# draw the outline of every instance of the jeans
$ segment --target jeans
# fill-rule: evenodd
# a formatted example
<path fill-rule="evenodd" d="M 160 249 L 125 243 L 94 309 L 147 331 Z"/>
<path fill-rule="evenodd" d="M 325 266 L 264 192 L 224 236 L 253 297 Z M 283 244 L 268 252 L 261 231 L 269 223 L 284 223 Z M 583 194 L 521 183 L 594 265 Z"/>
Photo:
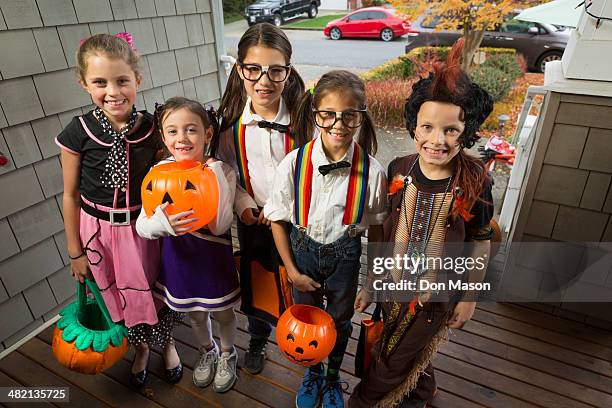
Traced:
<path fill-rule="evenodd" d="M 290 236 L 291 245 L 296 264 L 300 272 L 308 276 L 320 284 L 320 288 L 312 292 L 301 292 L 294 288 L 293 295 L 295 304 L 307 304 L 321 308 L 331 315 L 336 326 L 337 334 L 336 344 L 329 356 L 330 360 L 341 361 L 347 346 L 352 330 L 352 324 L 351 320 L 354 313 L 354 303 L 356 296 L 360 268 L 361 244 L 361 236 L 351 237 L 345 236 L 329 244 L 320 244 L 293 227 Z"/>

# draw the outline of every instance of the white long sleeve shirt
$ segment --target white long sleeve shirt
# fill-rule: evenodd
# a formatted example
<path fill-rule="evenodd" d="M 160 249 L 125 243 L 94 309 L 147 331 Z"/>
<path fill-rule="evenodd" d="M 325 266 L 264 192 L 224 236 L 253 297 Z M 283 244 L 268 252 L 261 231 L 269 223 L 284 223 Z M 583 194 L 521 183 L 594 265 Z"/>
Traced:
<path fill-rule="evenodd" d="M 314 142 L 312 157 L 313 172 L 311 201 L 308 217 L 307 235 L 316 241 L 323 244 L 329 244 L 346 235 L 349 226 L 343 224 L 343 219 L 350 176 L 350 168 L 342 168 L 334 170 L 324 176 L 318 171 L 318 166 L 332 163 L 324 153 L 320 136 Z M 298 150 L 293 150 L 279 165 L 270 198 L 264 208 L 264 216 L 273 221 L 284 221 L 296 224 L 295 213 L 294 173 Z M 384 169 L 377 160 L 369 155 L 370 163 L 365 204 L 362 219 L 357 226 L 357 233 L 363 232 L 371 225 L 381 225 L 388 214 L 387 187 L 387 181 Z M 355 143 L 354 141 L 342 160 L 351 162 Z"/>
<path fill-rule="evenodd" d="M 209 168 L 214 172 L 218 183 L 219 193 L 218 209 L 216 217 L 206 226 L 213 235 L 221 235 L 230 229 L 233 219 L 233 207 L 235 196 L 236 174 L 230 166 L 220 161 L 216 161 L 208 164 Z M 177 236 L 164 212 L 159 205 L 151 217 L 147 217 L 143 207 L 136 223 L 136 229 L 138 234 L 142 237 L 148 239 L 156 239 L 167 236 Z M 158 165 L 174 161 L 174 159 L 170 159 L 159 162 Z"/>
<path fill-rule="evenodd" d="M 247 99 L 242 115 L 242 123 L 246 125 L 245 134 L 245 141 L 249 175 L 254 197 L 250 196 L 237 179 L 235 206 L 236 212 L 239 218 L 247 208 L 263 207 L 266 203 L 273 185 L 278 166 L 285 156 L 285 134 L 277 131 L 265 128 L 259 128 L 257 124 L 265 119 L 252 111 L 250 98 Z M 233 125 L 221 134 L 218 154 L 220 159 L 232 166 L 235 172 L 239 174 L 234 144 Z M 284 125 L 290 125 L 290 115 L 284 102 L 281 98 L 277 115 L 272 121 Z"/>

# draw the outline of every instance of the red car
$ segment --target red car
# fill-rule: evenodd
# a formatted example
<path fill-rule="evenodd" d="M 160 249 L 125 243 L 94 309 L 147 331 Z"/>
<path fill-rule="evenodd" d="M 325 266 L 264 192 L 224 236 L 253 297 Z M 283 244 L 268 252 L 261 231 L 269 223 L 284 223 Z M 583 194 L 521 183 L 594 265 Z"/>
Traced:
<path fill-rule="evenodd" d="M 397 37 L 409 34 L 416 34 L 419 32 L 412 29 L 407 21 L 395 15 L 388 9 L 380 7 L 369 7 L 360 9 L 340 19 L 334 20 L 328 23 L 324 30 L 324 35 L 334 40 L 338 40 L 344 37 L 360 37 L 379 38 L 385 41 L 390 41 Z"/>

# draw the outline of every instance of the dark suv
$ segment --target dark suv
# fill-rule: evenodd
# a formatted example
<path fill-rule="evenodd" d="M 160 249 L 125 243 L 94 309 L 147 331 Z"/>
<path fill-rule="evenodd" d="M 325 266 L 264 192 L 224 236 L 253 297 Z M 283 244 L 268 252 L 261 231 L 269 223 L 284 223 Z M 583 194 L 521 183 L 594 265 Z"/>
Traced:
<path fill-rule="evenodd" d="M 288 19 L 296 17 L 307 12 L 308 17 L 312 18 L 316 17 L 321 0 L 282 0 L 278 1 L 268 0 L 260 0 L 245 9 L 245 18 L 250 26 L 256 23 L 267 21 L 279 26 L 283 24 Z"/>
<path fill-rule="evenodd" d="M 512 48 L 525 57 L 529 69 L 540 72 L 544 72 L 544 66 L 547 62 L 560 59 L 568 42 L 570 30 L 563 27 L 553 25 L 527 22 L 511 19 L 503 23 L 496 31 L 486 31 L 480 47 Z M 426 46 L 451 46 L 462 34 L 457 31 L 434 31 L 437 22 L 435 17 L 431 23 L 423 24 L 422 20 L 412 25 L 412 28 L 419 31 L 419 35 L 408 37 L 408 43 L 405 48 L 406 53 L 415 48 Z"/>

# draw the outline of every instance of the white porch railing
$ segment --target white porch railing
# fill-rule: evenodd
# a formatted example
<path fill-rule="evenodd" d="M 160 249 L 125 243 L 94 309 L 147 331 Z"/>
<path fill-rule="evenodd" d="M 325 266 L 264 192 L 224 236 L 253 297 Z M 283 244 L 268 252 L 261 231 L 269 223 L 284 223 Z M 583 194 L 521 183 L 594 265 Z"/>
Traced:
<path fill-rule="evenodd" d="M 502 231 L 506 233 L 509 232 L 519 200 L 521 187 L 526 176 L 529 159 L 535 136 L 541 106 L 543 105 L 544 100 L 535 98 L 539 95 L 546 97 L 548 91 L 542 86 L 530 86 L 527 91 L 515 133 L 511 139 L 511 143 L 516 146 L 516 155 L 504 199 L 499 219 L 499 224 Z"/>

